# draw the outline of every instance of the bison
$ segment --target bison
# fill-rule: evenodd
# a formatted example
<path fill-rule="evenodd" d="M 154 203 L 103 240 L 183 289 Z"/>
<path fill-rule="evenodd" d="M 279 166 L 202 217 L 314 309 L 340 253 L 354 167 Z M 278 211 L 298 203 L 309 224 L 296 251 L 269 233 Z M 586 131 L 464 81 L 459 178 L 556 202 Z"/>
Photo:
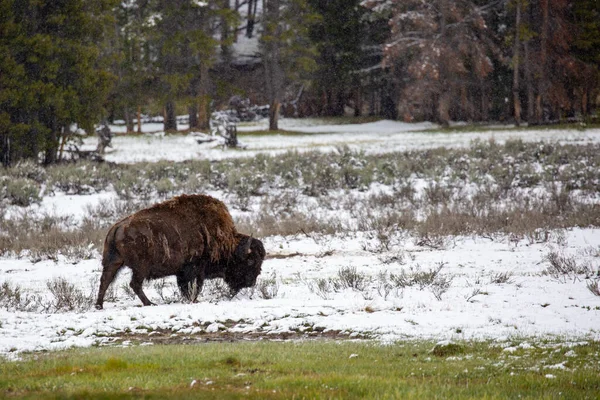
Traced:
<path fill-rule="evenodd" d="M 133 271 L 130 286 L 145 306 L 152 305 L 142 290 L 143 281 L 175 275 L 182 294 L 194 302 L 205 279 L 223 278 L 233 294 L 237 293 L 240 289 L 253 286 L 261 270 L 261 266 L 266 254 L 262 241 L 237 232 L 230 214 L 224 203 L 207 195 L 181 195 L 137 212 L 120 220 L 111 227 L 105 239 L 102 262 L 103 267 L 96 307 L 102 309 L 106 291 L 120 269 L 125 265 Z M 194 284 L 197 289 L 194 294 L 189 290 Z"/>

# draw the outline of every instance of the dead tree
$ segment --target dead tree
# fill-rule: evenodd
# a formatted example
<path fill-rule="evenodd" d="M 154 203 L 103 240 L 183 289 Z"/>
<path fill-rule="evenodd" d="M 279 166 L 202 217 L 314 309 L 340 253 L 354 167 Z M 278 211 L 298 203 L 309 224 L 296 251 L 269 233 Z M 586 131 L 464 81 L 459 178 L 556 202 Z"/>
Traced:
<path fill-rule="evenodd" d="M 98 143 L 96 151 L 101 158 L 104 154 L 106 147 L 112 147 L 111 140 L 112 142 L 112 133 L 107 123 L 105 123 L 95 131 L 98 136 Z"/>

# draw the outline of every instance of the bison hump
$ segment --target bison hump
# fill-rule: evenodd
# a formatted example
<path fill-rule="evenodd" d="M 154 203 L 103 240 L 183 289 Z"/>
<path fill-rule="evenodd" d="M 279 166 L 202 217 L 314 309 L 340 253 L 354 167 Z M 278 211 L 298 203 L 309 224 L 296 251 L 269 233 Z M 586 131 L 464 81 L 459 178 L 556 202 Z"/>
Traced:
<path fill-rule="evenodd" d="M 201 195 L 182 195 L 143 210 L 133 215 L 127 220 L 122 221 L 126 224 L 127 236 L 135 243 L 145 242 L 159 256 L 170 258 L 173 252 L 189 258 L 200 254 L 214 262 L 229 257 L 237 246 L 236 231 L 232 218 L 224 203 L 209 196 Z"/>

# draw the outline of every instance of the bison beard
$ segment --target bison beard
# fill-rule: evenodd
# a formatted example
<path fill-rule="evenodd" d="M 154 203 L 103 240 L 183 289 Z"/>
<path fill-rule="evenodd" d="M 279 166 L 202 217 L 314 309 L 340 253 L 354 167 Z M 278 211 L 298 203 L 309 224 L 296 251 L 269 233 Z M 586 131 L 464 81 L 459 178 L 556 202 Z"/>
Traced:
<path fill-rule="evenodd" d="M 102 263 L 103 268 L 96 308 L 102 309 L 106 291 L 120 269 L 125 265 L 132 270 L 131 287 L 144 305 L 152 305 L 142 290 L 143 281 L 175 275 L 181 292 L 186 298 L 195 301 L 205 279 L 222 277 L 235 295 L 241 288 L 253 286 L 261 270 L 261 266 L 266 254 L 261 241 L 237 232 L 227 208 L 221 201 L 205 195 L 182 195 L 140 211 L 121 220 L 111 227 L 105 240 Z M 197 290 L 189 291 L 194 286 Z"/>

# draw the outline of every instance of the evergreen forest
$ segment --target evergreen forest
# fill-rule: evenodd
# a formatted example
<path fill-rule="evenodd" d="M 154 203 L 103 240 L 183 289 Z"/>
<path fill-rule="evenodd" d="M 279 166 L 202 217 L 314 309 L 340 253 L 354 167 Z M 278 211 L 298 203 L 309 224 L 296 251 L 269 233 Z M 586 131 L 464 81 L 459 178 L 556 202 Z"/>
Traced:
<path fill-rule="evenodd" d="M 533 125 L 596 120 L 600 95 L 600 0 L 131 0 L 0 0 L 0 161 L 7 167 L 27 158 L 46 165 L 60 161 L 65 143 L 79 131 L 92 134 L 98 125 L 121 120 L 132 133 L 143 116 L 159 116 L 167 132 L 177 131 L 177 115 L 188 115 L 190 129 L 208 130 L 211 112 L 238 106 L 263 106 L 271 130 L 278 130 L 278 117 L 370 116 L 406 121 L 431 121 L 446 126 L 452 121 L 487 122 Z"/>

